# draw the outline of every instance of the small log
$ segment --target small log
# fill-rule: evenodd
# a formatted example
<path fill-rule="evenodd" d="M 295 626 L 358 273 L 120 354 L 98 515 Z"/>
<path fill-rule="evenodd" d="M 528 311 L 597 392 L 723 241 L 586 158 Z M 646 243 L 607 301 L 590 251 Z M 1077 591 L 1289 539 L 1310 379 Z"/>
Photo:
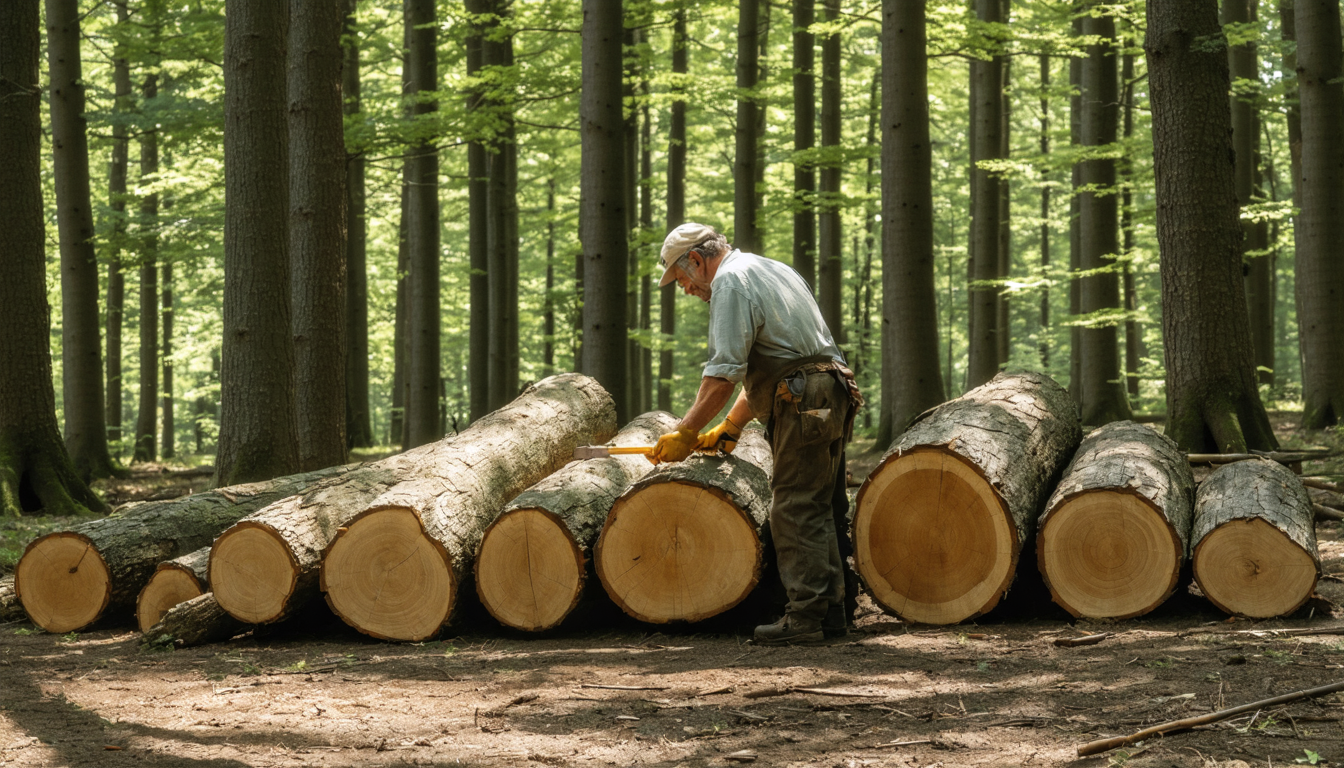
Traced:
<path fill-rule="evenodd" d="M 1129 421 L 1118 421 L 1096 429 L 1085 438 L 1048 503 L 1039 523 L 1037 554 L 1039 568 L 1054 601 L 1075 617 L 1124 619 L 1146 614 L 1166 600 L 1175 590 L 1188 553 L 1195 485 L 1192 473 L 1174 441 L 1148 427 Z"/>
<path fill-rule="evenodd" d="M 1335 495 L 1344 497 L 1344 486 L 1314 477 L 1302 477 L 1300 479 L 1304 486 L 1310 489 L 1315 489 L 1328 492 Z"/>
<path fill-rule="evenodd" d="M 505 507 L 504 513 L 485 530 L 475 564 L 476 591 L 486 609 L 502 624 L 525 631 L 542 631 L 559 625 L 576 607 L 585 591 L 590 553 L 617 496 L 654 469 L 644 455 L 625 455 L 576 461 L 523 492 Z M 677 417 L 657 410 L 640 416 L 624 428 L 612 441 L 613 446 L 649 445 L 674 427 Z"/>
<path fill-rule="evenodd" d="M 1312 503 L 1312 508 L 1316 522 L 1329 521 L 1337 521 L 1344 520 L 1344 511 L 1336 508 L 1317 503 Z"/>
<path fill-rule="evenodd" d="M 211 593 L 207 592 L 176 605 L 165 612 L 158 622 L 144 632 L 145 639 L 152 643 L 167 642 L 166 637 L 177 647 L 190 647 L 227 640 L 246 630 L 246 625 L 231 616 L 221 608 Z"/>
<path fill-rule="evenodd" d="M 742 435 L 734 452 L 727 456 L 695 455 L 682 462 L 662 464 L 624 492 L 613 505 L 594 550 L 596 572 L 609 597 L 629 615 L 646 622 L 699 621 L 720 614 L 741 602 L 759 582 L 764 562 L 761 533 L 770 513 L 772 456 L 761 428 L 748 428 Z"/>
<path fill-rule="evenodd" d="M 1228 613 L 1256 618 L 1282 616 L 1297 610 L 1312 595 L 1322 567 L 1316 544 L 1313 510 L 1305 489 L 1290 470 L 1270 460 L 1261 459 L 1225 465 L 1212 473 L 1197 491 L 1193 532 L 1193 574 L 1200 589 L 1216 606 Z"/>
<path fill-rule="evenodd" d="M 209 591 L 207 575 L 210 547 L 205 547 L 189 554 L 160 564 L 138 597 L 136 613 L 139 628 L 143 634 L 154 626 L 167 611 L 177 605 Z"/>
<path fill-rule="evenodd" d="M 484 531 L 514 497 L 569 462 L 576 446 L 605 442 L 616 432 L 615 407 L 610 395 L 593 379 L 579 374 L 560 374 L 532 385 L 509 405 L 482 418 L 427 456 L 415 477 L 397 483 L 337 531 L 324 555 L 319 583 L 333 612 L 359 631 L 381 639 L 416 641 L 436 634 L 449 621 L 462 584 L 471 575 L 474 558 Z"/>
<path fill-rule="evenodd" d="M 243 517 L 275 501 L 295 494 L 320 480 L 349 472 L 355 465 L 320 470 L 266 481 L 232 486 L 168 501 L 124 505 L 111 515 L 30 541 L 16 569 L 16 590 L 34 624 L 49 632 L 62 633 L 83 629 L 108 612 L 132 611 L 138 596 L 159 563 L 208 546 L 219 533 Z"/>
<path fill-rule="evenodd" d="M 23 620 L 26 616 L 14 587 L 14 576 L 0 577 L 0 623 L 5 623 Z"/>
<path fill-rule="evenodd" d="M 1033 533 L 1043 502 L 1082 438 L 1076 405 L 1066 390 L 1047 376 L 1034 373 L 1005 374 L 921 415 L 893 444 L 859 490 L 853 524 L 856 566 L 876 603 L 909 622 L 951 624 L 979 616 L 996 606 L 1011 584 L 1021 550 Z"/>

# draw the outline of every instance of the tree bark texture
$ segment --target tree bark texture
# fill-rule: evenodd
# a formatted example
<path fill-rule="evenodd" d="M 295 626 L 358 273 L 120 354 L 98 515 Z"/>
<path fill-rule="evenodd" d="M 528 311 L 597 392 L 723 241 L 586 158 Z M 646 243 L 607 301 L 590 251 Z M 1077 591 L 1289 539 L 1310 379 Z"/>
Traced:
<path fill-rule="evenodd" d="M 473 138 L 467 142 L 468 178 L 467 182 L 469 227 L 468 248 L 471 271 L 469 279 L 470 312 L 469 343 L 470 420 L 474 422 L 491 411 L 490 376 L 491 367 L 490 334 L 489 223 L 487 219 L 489 207 L 489 161 L 483 139 Z M 484 64 L 484 25 L 474 18 L 469 22 L 466 40 L 466 70 L 468 78 L 479 78 Z M 469 110 L 479 109 L 481 102 L 481 86 L 467 90 L 466 101 Z M 486 0 L 466 0 L 466 10 L 473 15 L 486 13 L 489 7 Z"/>
<path fill-rule="evenodd" d="M 667 184 L 666 195 L 667 215 L 666 228 L 670 231 L 684 222 L 685 212 L 686 143 L 686 109 L 685 88 L 678 84 L 675 91 L 677 99 L 672 103 L 669 130 L 669 142 L 667 154 Z M 678 286 L 674 283 L 660 288 L 660 323 L 661 343 L 659 367 L 658 408 L 665 411 L 673 410 L 671 394 L 674 372 L 675 299 Z M 679 8 L 675 11 L 672 54 L 672 71 L 674 75 L 686 75 L 688 71 L 687 34 L 685 9 Z"/>
<path fill-rule="evenodd" d="M 26 616 L 14 588 L 14 576 L 0 577 L 0 623 L 7 623 L 25 620 Z"/>
<path fill-rule="evenodd" d="M 288 246 L 289 178 L 285 56 L 288 21 L 287 5 L 257 0 L 228 0 L 226 7 L 225 53 L 225 161 L 226 165 L 224 335 L 221 359 L 221 423 L 216 465 L 216 485 L 225 486 L 292 474 L 299 469 L 294 381 L 295 363 L 291 321 L 290 268 Z"/>
<path fill-rule="evenodd" d="M 736 73 L 736 88 L 735 160 L 733 165 L 734 207 L 732 244 L 744 251 L 758 254 L 761 244 L 757 221 L 757 200 L 755 187 L 756 169 L 759 161 L 756 129 L 758 105 L 756 92 L 759 62 L 758 32 L 760 17 L 758 0 L 739 0 L 738 7 Z"/>
<path fill-rule="evenodd" d="M 158 265 L 159 195 L 152 191 L 141 197 L 139 211 L 141 236 L 140 241 L 141 253 L 139 275 L 139 393 L 133 461 L 152 462 L 156 455 L 157 420 L 159 397 L 158 345 L 159 319 Z M 150 126 L 140 133 L 140 183 L 152 190 L 159 172 L 158 129 Z M 158 74 L 150 72 L 143 82 L 141 95 L 146 102 L 158 96 Z"/>
<path fill-rule="evenodd" d="M 518 393 L 518 312 L 519 250 L 518 246 L 517 159 L 514 120 L 514 103 L 506 94 L 515 90 L 507 85 L 513 76 L 514 55 L 512 35 L 497 40 L 498 28 L 508 22 L 508 12 L 504 3 L 495 0 L 488 4 L 495 17 L 482 48 L 483 61 L 491 78 L 490 96 L 482 106 L 491 112 L 496 134 L 488 145 L 487 228 L 489 311 L 489 410 L 495 410 L 509 403 Z"/>
<path fill-rule="evenodd" d="M 618 419 L 624 423 L 629 413 L 625 303 L 628 264 L 627 219 L 625 195 L 625 140 L 621 107 L 622 61 L 622 0 L 583 0 L 581 127 L 582 160 L 581 165 L 580 239 L 583 250 L 583 327 L 579 370 L 597 379 L 615 399 Z"/>
<path fill-rule="evenodd" d="M 843 235 L 841 221 L 842 194 L 841 189 L 842 162 L 838 154 L 842 151 L 842 116 L 841 43 L 840 32 L 824 36 L 822 43 L 822 78 L 821 147 L 831 153 L 820 168 L 820 193 L 818 199 L 818 305 L 836 344 L 844 344 L 846 340 L 843 305 Z M 836 23 L 839 18 L 840 0 L 823 0 L 826 22 Z"/>
<path fill-rule="evenodd" d="M 1344 300 L 1344 201 L 1338 193 L 1344 185 L 1344 145 L 1339 141 L 1338 128 L 1344 121 L 1344 93 L 1338 83 L 1343 73 L 1339 8 L 1326 0 L 1297 0 L 1295 7 L 1297 42 L 1297 69 L 1300 106 L 1301 144 L 1300 174 L 1293 181 L 1301 211 L 1295 226 L 1296 258 L 1296 292 L 1304 406 L 1302 426 L 1317 429 L 1336 424 L 1344 417 L 1344 317 L 1339 310 Z"/>
<path fill-rule="evenodd" d="M 46 0 L 50 88 L 51 136 L 60 249 L 62 312 L 63 403 L 66 448 L 77 473 L 84 479 L 111 476 L 115 471 L 108 449 L 104 409 L 98 302 L 99 286 L 98 265 L 94 249 L 94 226 L 91 199 L 85 101 L 80 52 L 80 18 L 77 0 Z"/>
<path fill-rule="evenodd" d="M 1069 368 L 1069 392 L 1081 404 L 1082 367 L 1081 346 L 1082 327 L 1076 322 L 1081 312 L 1081 282 L 1077 275 L 1081 268 L 1081 243 L 1080 208 L 1081 164 L 1075 160 L 1071 167 L 1071 189 L 1069 205 L 1069 313 L 1072 323 L 1069 329 L 1070 357 Z M 1070 146 L 1081 144 L 1082 128 L 1082 57 L 1072 56 L 1069 60 L 1070 105 Z M 1081 37 L 1083 26 L 1081 15 L 1075 14 L 1071 23 L 1072 37 Z"/>
<path fill-rule="evenodd" d="M 937 311 L 934 283 L 934 246 L 932 186 L 932 155 L 929 133 L 927 46 L 924 2 L 885 0 L 883 12 L 882 109 L 882 178 L 889 180 L 882 186 L 882 249 L 883 259 L 882 366 L 883 408 L 877 445 L 887 445 L 920 414 L 945 400 L 945 391 L 940 368 Z"/>
<path fill-rule="evenodd" d="M 227 614 L 219 605 L 212 593 L 208 592 L 178 605 L 166 612 L 160 621 L 143 634 L 151 642 L 166 642 L 166 638 L 170 638 L 174 647 L 183 648 L 224 641 L 244 631 L 247 627 Z"/>
<path fill-rule="evenodd" d="M 815 37 L 809 30 L 815 19 L 814 0 L 796 0 L 792 4 L 793 46 L 794 162 L 793 265 L 812 289 L 816 288 L 816 258 L 817 244 L 815 203 L 816 189 L 816 173 L 812 160 L 801 153 L 811 153 L 815 146 L 816 116 L 815 75 Z"/>
<path fill-rule="evenodd" d="M 1042 171 L 1042 181 L 1040 193 L 1040 267 L 1042 275 L 1048 274 L 1051 260 L 1050 187 L 1048 180 L 1048 169 Z M 1051 61 L 1049 56 L 1042 54 L 1039 61 L 1041 94 L 1040 103 L 1040 152 L 1043 157 L 1050 152 L 1050 102 L 1049 97 Z M 1042 285 L 1039 312 L 1039 358 L 1042 369 L 1049 370 L 1051 347 L 1050 306 L 1050 289 L 1048 285 Z"/>
<path fill-rule="evenodd" d="M 1000 177 L 999 192 L 999 221 L 996 273 L 1000 281 L 1006 281 L 1012 273 L 1011 235 L 1011 206 L 1012 192 L 1009 177 Z M 1003 286 L 996 291 L 996 356 L 1002 366 L 1008 365 L 1011 357 L 1011 300 L 1007 287 Z M 1001 123 L 999 156 L 1005 160 L 1011 156 L 1012 93 L 1011 78 L 1012 60 L 1007 56 L 1002 56 L 1002 74 L 1000 119 Z M 1011 0 L 1001 0 L 1003 22 L 1008 25 L 1011 21 Z"/>
<path fill-rule="evenodd" d="M 435 441 L 442 436 L 440 415 L 441 333 L 439 269 L 440 261 L 440 216 L 438 194 L 438 154 L 433 137 L 424 134 L 426 127 L 420 130 L 421 139 L 410 148 L 407 161 L 410 174 L 408 196 L 408 256 L 410 269 L 408 389 L 406 403 L 407 447 L 415 447 Z M 409 0 L 406 4 L 406 34 L 409 39 L 408 66 L 413 120 L 437 111 L 436 103 L 419 98 L 420 93 L 437 89 L 437 43 L 436 10 L 434 0 Z"/>
<path fill-rule="evenodd" d="M 637 260 L 636 272 L 639 276 L 640 288 L 640 305 L 639 324 L 642 342 L 638 345 L 640 392 L 638 407 L 631 409 L 646 412 L 652 410 L 654 397 L 653 363 L 651 342 L 652 324 L 652 276 L 647 269 L 640 268 Z M 656 236 L 653 229 L 652 170 L 653 145 L 652 140 L 653 129 L 649 104 L 650 88 L 648 73 L 646 69 L 642 74 L 640 93 L 643 100 L 641 128 L 639 189 L 640 195 L 640 230 L 645 237 Z M 648 256 L 653 257 L 652 249 L 646 247 Z"/>
<path fill-rule="evenodd" d="M 1278 446 L 1257 391 L 1242 279 L 1242 236 L 1234 187 L 1226 54 L 1200 41 L 1222 38 L 1215 2 L 1148 1 L 1146 45 L 1152 110 L 1156 193 L 1156 223 L 1161 255 L 1163 331 L 1167 380 L 1167 433 L 1186 451 L 1244 452 L 1247 448 L 1270 449 Z"/>
<path fill-rule="evenodd" d="M 346 251 L 345 336 L 346 429 L 347 445 L 351 447 L 368 447 L 374 444 L 370 410 L 369 371 L 367 232 L 365 175 L 365 162 L 362 150 L 344 155 L 347 211 Z M 347 119 L 360 119 L 360 51 L 356 12 L 357 0 L 347 0 L 342 26 L 342 36 L 344 40 L 342 79 L 343 116 Z"/>
<path fill-rule="evenodd" d="M 1000 289 L 995 284 L 998 272 L 998 249 L 1000 222 L 1000 176 L 979 166 L 980 162 L 998 159 L 1002 150 L 1002 57 L 995 56 L 989 60 L 976 59 L 971 62 L 971 186 L 970 271 L 967 388 L 975 388 L 991 380 L 999 371 L 997 336 L 997 295 Z M 1003 21 L 1001 0 L 976 0 L 976 13 L 980 22 L 997 24 Z"/>
<path fill-rule="evenodd" d="M 630 279 L 627 285 L 626 304 L 628 394 L 631 414 L 642 413 L 642 380 L 640 376 L 639 307 L 639 280 L 642 240 L 639 228 L 640 148 L 639 113 L 636 103 L 636 86 L 640 66 L 635 55 L 641 40 L 641 30 L 626 28 L 624 33 L 625 69 L 623 76 L 623 104 L 630 105 L 628 110 L 624 107 L 625 156 L 627 229 L 630 242 L 628 272 Z"/>
<path fill-rule="evenodd" d="M 1123 263 L 1123 276 L 1121 288 L 1123 305 L 1126 311 L 1125 330 L 1125 377 L 1127 394 L 1131 397 L 1137 397 L 1140 393 L 1139 387 L 1141 360 L 1146 354 L 1142 327 L 1136 318 L 1138 299 L 1135 274 L 1128 258 Z M 1134 206 L 1132 189 L 1135 178 L 1132 160 L 1127 156 L 1120 161 L 1119 173 L 1124 182 L 1121 193 L 1120 224 L 1122 241 L 1121 246 L 1123 255 L 1130 256 L 1134 253 Z M 1134 95 L 1134 55 L 1126 51 L 1122 56 L 1121 79 L 1122 86 L 1121 97 L 1123 108 L 1123 136 L 1126 141 L 1132 136 L 1133 129 Z"/>
<path fill-rule="evenodd" d="M 398 228 L 398 255 L 393 340 L 393 376 L 388 441 L 406 447 L 406 401 L 408 373 L 409 343 L 408 335 L 409 327 L 410 279 L 409 266 L 409 209 L 410 163 L 404 154 L 402 160 L 402 176 L 400 188 L 400 214 Z"/>
<path fill-rule="evenodd" d="M 113 108 L 119 119 L 113 122 L 111 156 L 108 173 L 109 206 L 111 210 L 111 231 L 108 241 L 109 251 L 108 262 L 106 339 L 107 348 L 106 371 L 106 438 L 119 444 L 122 438 L 122 384 L 123 358 L 122 354 L 125 295 L 124 265 L 121 257 L 126 228 L 125 216 L 129 146 L 129 131 L 124 119 L 133 107 L 129 63 L 124 45 L 114 47 L 113 72 L 114 94 Z M 117 23 L 123 30 L 130 25 L 126 2 L 117 2 Z"/>
<path fill-rule="evenodd" d="M 173 265 L 171 261 L 164 261 L 161 274 L 162 328 L 161 354 L 162 372 L 160 434 L 160 455 L 165 459 L 173 458 L 175 454 L 175 406 L 173 347 L 174 319 L 174 292 Z"/>

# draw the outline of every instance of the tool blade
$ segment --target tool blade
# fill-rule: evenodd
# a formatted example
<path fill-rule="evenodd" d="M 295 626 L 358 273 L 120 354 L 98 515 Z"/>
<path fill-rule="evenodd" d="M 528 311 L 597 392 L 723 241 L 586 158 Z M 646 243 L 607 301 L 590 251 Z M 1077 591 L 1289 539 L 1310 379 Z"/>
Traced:
<path fill-rule="evenodd" d="M 606 458 L 610 456 L 608 447 L 604 446 L 580 446 L 575 448 L 573 455 L 573 459 L 585 460 L 597 458 Z"/>

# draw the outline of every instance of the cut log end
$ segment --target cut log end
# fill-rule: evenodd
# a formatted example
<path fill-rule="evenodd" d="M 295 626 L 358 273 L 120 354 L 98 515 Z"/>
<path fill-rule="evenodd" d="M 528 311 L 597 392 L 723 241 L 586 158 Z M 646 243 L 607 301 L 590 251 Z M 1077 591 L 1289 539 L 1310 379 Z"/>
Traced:
<path fill-rule="evenodd" d="M 370 510 L 354 520 L 333 541 L 322 564 L 321 587 L 332 610 L 345 621 L 364 633 L 382 640 L 417 641 L 433 636 L 448 622 L 455 600 L 457 585 L 448 553 L 425 533 L 416 514 L 406 507 L 383 507 Z"/>
<path fill-rule="evenodd" d="M 874 472 L 861 490 L 854 522 L 857 568 L 878 603 L 907 621 L 934 624 L 956 623 L 993 609 L 1010 584 L 1015 564 L 1017 535 L 1007 508 L 986 479 L 975 468 L 954 453 L 936 448 L 921 448 L 891 458 Z"/>
<path fill-rule="evenodd" d="M 1312 556 L 1275 526 L 1259 518 L 1242 518 L 1223 523 L 1203 537 L 1194 553 L 1194 576 L 1204 594 L 1219 608 L 1229 613 L 1254 618 L 1265 618 L 1286 615 L 1298 609 L 1313 593 L 1318 577 L 1318 564 Z"/>
<path fill-rule="evenodd" d="M 523 508 L 504 513 L 484 534 L 475 566 L 477 592 L 484 606 L 502 624 L 525 631 L 542 631 L 558 625 L 579 600 L 585 581 L 585 557 L 564 524 L 551 513 L 541 509 Z"/>
<path fill-rule="evenodd" d="M 228 530 L 217 539 L 211 550 L 209 570 L 209 579 L 220 607 L 239 620 L 250 624 L 263 624 L 282 618 L 299 575 L 299 569 L 283 539 L 267 526 L 244 522 Z"/>
<path fill-rule="evenodd" d="M 156 571 L 138 597 L 136 615 L 139 628 L 142 633 L 148 632 L 162 617 L 168 610 L 205 593 L 196 575 L 187 570 L 176 567 L 162 567 Z"/>
<path fill-rule="evenodd" d="M 1038 564 L 1055 601 L 1076 617 L 1105 618 L 1126 618 L 1146 614 L 1164 601 L 1176 587 L 1181 566 L 1183 543 L 1166 519 L 1149 502 L 1134 494 L 1102 490 L 1078 494 L 1057 507 L 1046 519 L 1039 535 Z"/>
<path fill-rule="evenodd" d="M 760 579 L 761 545 L 756 526 L 722 491 L 679 481 L 653 483 L 623 495 L 614 505 L 595 552 L 596 568 L 609 595 L 627 614 L 646 622 L 699 621 L 727 610 L 745 598 Z"/>
<path fill-rule="evenodd" d="M 27 614 L 36 625 L 50 633 L 65 633 L 85 628 L 101 615 L 110 598 L 111 582 L 108 568 L 93 543 L 83 535 L 70 532 L 58 532 L 39 538 L 28 545 L 15 573 L 15 589 Z"/>

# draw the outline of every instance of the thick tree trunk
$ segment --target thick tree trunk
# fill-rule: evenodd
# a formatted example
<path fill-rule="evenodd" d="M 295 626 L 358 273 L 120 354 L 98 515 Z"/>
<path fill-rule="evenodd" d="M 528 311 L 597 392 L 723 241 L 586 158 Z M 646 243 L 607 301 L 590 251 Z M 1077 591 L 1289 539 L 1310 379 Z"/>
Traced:
<path fill-rule="evenodd" d="M 969 311 L 967 385 L 971 389 L 986 383 L 998 373 L 1000 364 L 997 353 L 997 295 L 1000 289 L 993 284 L 998 276 L 998 249 L 1000 222 L 1000 177 L 979 166 L 981 162 L 997 159 L 1002 151 L 1002 56 L 994 56 L 991 60 L 974 59 L 971 64 L 971 211 L 969 280 Z M 1000 24 L 1003 20 L 1001 0 L 976 0 L 977 16 L 981 22 Z"/>
<path fill-rule="evenodd" d="M 110 611 L 117 612 L 130 608 L 158 564 L 209 545 L 220 532 L 245 516 L 274 501 L 291 496 L 319 480 L 347 472 L 349 468 L 339 467 L 262 482 L 228 487 L 175 500 L 133 505 L 119 516 L 100 519 L 36 539 L 28 545 L 16 571 L 19 592 L 33 621 L 47 631 L 62 633 L 83 628 Z"/>
<path fill-rule="evenodd" d="M 469 364 L 470 418 L 473 422 L 491 412 L 490 376 L 492 361 L 490 346 L 491 293 L 489 235 L 489 160 L 483 139 L 474 137 L 467 142 L 468 238 L 468 251 L 471 270 L 469 280 Z M 485 63 L 483 34 L 486 26 L 474 17 L 468 22 L 465 55 L 466 73 L 469 78 L 478 78 Z M 467 90 L 466 103 L 469 110 L 480 110 L 482 101 L 481 87 Z M 486 0 L 466 0 L 466 12 L 477 15 L 489 12 L 490 6 Z"/>
<path fill-rule="evenodd" d="M 754 92 L 757 86 L 759 54 L 758 42 L 759 0 L 739 0 L 738 9 L 736 73 L 736 88 L 735 160 L 733 167 L 734 206 L 732 243 L 743 251 L 758 253 L 761 245 L 758 227 L 755 183 L 758 152 L 756 127 L 758 106 Z"/>
<path fill-rule="evenodd" d="M 643 455 L 628 455 L 574 462 L 520 494 L 505 507 L 504 513 L 485 530 L 475 565 L 476 591 L 483 605 L 501 624 L 527 631 L 542 631 L 559 625 L 578 604 L 590 582 L 591 552 L 615 500 L 631 485 L 654 469 Z M 673 428 L 678 418 L 662 411 L 644 414 L 622 429 L 609 444 L 617 446 L 651 445 Z"/>
<path fill-rule="evenodd" d="M 410 269 L 408 391 L 406 402 L 407 448 L 427 444 L 441 438 L 440 399 L 441 332 L 439 271 L 440 216 L 438 194 L 438 152 L 431 138 L 420 141 L 409 150 L 408 163 L 410 167 L 408 249 Z M 437 44 L 436 9 L 433 0 L 408 0 L 406 4 L 406 33 L 410 41 L 408 69 L 410 75 L 413 119 L 437 111 L 436 103 L 419 98 L 419 94 L 437 89 Z"/>
<path fill-rule="evenodd" d="M 436 451 L 419 464 L 416 476 L 397 483 L 336 532 L 324 555 L 320 585 L 332 610 L 359 631 L 384 639 L 415 641 L 434 635 L 449 621 L 462 584 L 469 576 L 482 534 L 514 496 L 566 464 L 577 446 L 604 441 L 617 431 L 613 400 L 594 379 L 577 374 L 561 374 L 533 385 L 508 406 L 485 417 L 449 441 L 453 449 Z"/>
<path fill-rule="evenodd" d="M 641 38 L 639 30 L 628 28 L 624 31 L 625 70 L 623 76 L 623 104 L 630 105 L 624 120 L 626 185 L 625 192 L 625 209 L 627 213 L 627 230 L 629 234 L 628 272 L 630 279 L 627 285 L 626 304 L 627 352 L 627 376 L 631 414 L 642 413 L 642 381 L 639 371 L 641 345 L 638 338 L 639 324 L 639 279 L 642 236 L 639 230 L 639 203 L 640 171 L 639 167 L 640 137 L 635 85 L 638 78 L 638 65 L 635 54 Z"/>
<path fill-rule="evenodd" d="M 1190 466 L 1173 441 L 1148 427 L 1129 421 L 1116 421 L 1095 430 L 1084 439 L 1047 504 L 1038 524 L 1037 564 L 1055 602 L 1076 617 L 1123 619 L 1142 615 L 1156 608 L 1174 592 L 1188 553 L 1195 485 Z"/>
<path fill-rule="evenodd" d="M 126 224 L 125 214 L 129 147 L 129 131 L 125 119 L 133 108 L 129 62 L 124 44 L 114 47 L 113 72 L 114 94 L 113 109 L 118 118 L 113 122 L 112 131 L 113 140 L 108 175 L 109 206 L 111 210 L 111 230 L 108 240 L 107 314 L 106 327 L 107 358 L 106 363 L 106 399 L 105 411 L 107 440 L 119 445 L 122 438 L 122 421 L 123 329 L 125 298 L 124 266 L 122 262 Z M 122 30 L 130 26 L 126 2 L 117 2 L 117 23 Z"/>
<path fill-rule="evenodd" d="M 148 632 L 168 610 L 179 604 L 208 592 L 207 571 L 211 547 L 207 546 L 177 558 L 159 563 L 136 599 L 136 618 L 138 627 L 142 633 Z"/>
<path fill-rule="evenodd" d="M 614 503 L 594 550 L 595 571 L 607 593 L 628 615 L 645 622 L 698 621 L 720 614 L 742 601 L 759 582 L 764 561 L 762 529 L 767 524 L 771 502 L 770 475 L 773 467 L 772 454 L 761 429 L 745 430 L 734 453 L 726 457 L 697 455 L 681 462 L 663 464 L 629 487 Z"/>
<path fill-rule="evenodd" d="M 883 408 L 876 445 L 887 446 L 919 414 L 944 400 L 945 392 L 939 364 L 939 347 L 934 275 L 935 268 L 932 187 L 932 157 L 929 136 L 927 45 L 924 2 L 885 0 L 883 13 L 882 112 L 882 175 L 884 179 L 882 205 L 883 300 L 882 323 L 882 368 Z"/>
<path fill-rule="evenodd" d="M 841 223 L 841 184 L 842 164 L 840 158 L 833 156 L 821 166 L 818 221 L 819 229 L 817 294 L 821 313 L 836 343 L 844 344 L 846 340 L 843 305 L 843 235 Z M 822 79 L 821 140 L 822 148 L 837 153 L 841 151 L 842 139 L 841 35 L 838 31 L 822 39 Z M 834 23 L 839 19 L 840 0 L 823 0 L 826 21 Z"/>
<path fill-rule="evenodd" d="M 856 567 L 877 603 L 906 620 L 934 624 L 956 623 L 983 614 L 996 606 L 1011 584 L 1021 550 L 1034 532 L 1038 510 L 1082 438 L 1076 407 L 1065 389 L 1041 373 L 999 374 L 992 381 L 930 411 L 914 422 L 888 451 L 858 492 L 853 528 Z"/>
<path fill-rule="evenodd" d="M 246 630 L 245 626 L 230 616 L 219 606 L 212 593 L 207 592 L 176 605 L 166 611 L 158 622 L 144 632 L 146 639 L 153 643 L 164 642 L 169 638 L 175 648 L 191 647 L 226 640 Z"/>
<path fill-rule="evenodd" d="M 666 226 L 669 231 L 684 222 L 685 212 L 686 146 L 686 102 L 683 89 L 679 85 L 671 109 L 667 158 L 667 187 L 666 194 L 667 216 Z M 660 289 L 660 348 L 658 409 L 668 411 L 672 410 L 672 387 L 674 372 L 675 297 L 678 286 L 674 283 Z M 686 75 L 688 70 L 687 36 L 685 10 L 679 7 L 675 13 L 672 56 L 672 71 L 674 75 Z M 811 0 L 799 0 L 800 4 Z"/>
<path fill-rule="evenodd" d="M 294 349 L 291 333 L 290 278 L 288 243 L 289 178 L 285 54 L 288 21 L 287 6 L 259 0 L 227 0 L 225 40 L 225 144 L 226 166 L 224 325 L 221 378 L 221 423 L 216 465 L 216 485 L 223 486 L 292 474 L 298 470 L 297 421 L 295 416 Z"/>
<path fill-rule="evenodd" d="M 142 198 L 139 207 L 141 238 L 141 263 L 139 273 L 139 393 L 133 461 L 148 462 L 154 460 L 158 406 L 158 336 L 159 302 L 157 270 L 159 195 L 151 191 Z M 158 129 L 151 127 L 142 131 L 140 139 L 140 183 L 152 189 L 157 180 L 159 168 Z M 158 93 L 158 74 L 147 75 L 142 86 L 142 98 L 146 101 L 156 98 Z"/>
<path fill-rule="evenodd" d="M 365 188 L 365 162 L 362 151 L 344 154 L 347 210 L 345 321 L 346 436 L 348 447 L 368 447 L 374 444 L 370 409 L 366 195 Z M 360 108 L 359 30 L 356 25 L 356 0 L 347 0 L 343 18 L 342 35 L 345 42 L 342 75 L 343 113 L 347 119 L 360 119 Z"/>
<path fill-rule="evenodd" d="M 173 347 L 174 319 L 173 298 L 173 266 L 171 262 L 164 262 L 162 269 L 161 285 L 162 305 L 162 376 L 160 438 L 160 454 L 165 460 L 175 457 L 175 413 Z"/>
<path fill-rule="evenodd" d="M 808 30 L 815 20 L 814 0 L 795 0 L 792 4 L 793 49 L 794 163 L 793 265 L 815 292 L 816 285 L 816 262 L 817 244 L 815 202 L 816 188 L 816 172 L 811 160 L 799 155 L 814 150 L 816 125 L 815 66 L 815 36 Z"/>
<path fill-rule="evenodd" d="M 80 50 L 80 17 L 77 0 L 46 0 L 50 86 L 51 135 L 60 250 L 62 311 L 63 404 L 66 448 L 80 478 L 107 477 L 116 473 L 108 449 L 104 410 L 98 303 L 99 278 L 94 246 L 94 226 L 91 202 L 87 128 Z"/>
<path fill-rule="evenodd" d="M 1167 374 L 1167 433 L 1186 451 L 1244 452 L 1247 448 L 1270 449 L 1278 446 L 1257 391 L 1242 278 L 1242 232 L 1239 224 L 1233 176 L 1227 59 L 1220 49 L 1194 44 L 1198 39 L 1222 39 L 1215 4 L 1153 0 L 1148 5 L 1147 55 L 1152 112 L 1156 193 L 1156 223 L 1161 255 L 1163 333 Z"/>
<path fill-rule="evenodd" d="M 1297 610 L 1312 594 L 1321 572 L 1321 561 L 1316 542 L 1313 512 L 1308 494 L 1292 471 L 1273 461 L 1258 459 L 1228 464 L 1216 470 L 1200 485 L 1195 501 L 1192 556 L 1194 577 L 1202 592 L 1219 608 L 1231 614 L 1260 618 L 1287 615 Z"/>
<path fill-rule="evenodd" d="M 14 576 L 0 577 L 0 623 L 9 623 L 24 620 L 26 617 L 14 587 Z"/>

